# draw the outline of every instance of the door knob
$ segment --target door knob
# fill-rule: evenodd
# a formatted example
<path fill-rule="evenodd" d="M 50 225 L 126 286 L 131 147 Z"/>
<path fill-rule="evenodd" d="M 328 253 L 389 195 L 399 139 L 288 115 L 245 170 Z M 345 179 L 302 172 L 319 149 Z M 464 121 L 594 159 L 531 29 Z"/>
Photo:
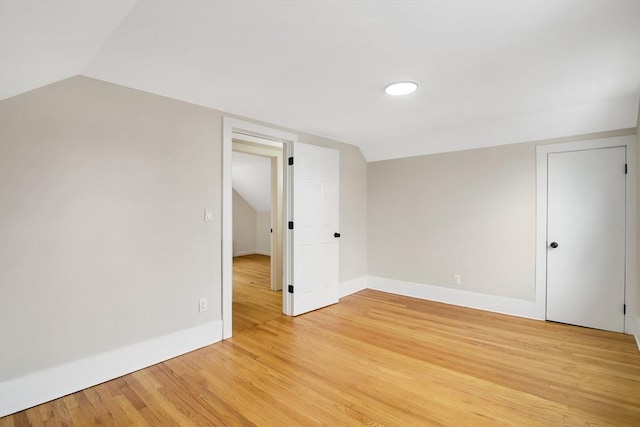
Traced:
<path fill-rule="evenodd" d="M 340 233 L 336 232 L 335 234 L 334 232 L 334 237 L 337 238 L 338 238 L 342 235 Z"/>
<path fill-rule="evenodd" d="M 550 245 L 551 248 L 557 248 L 559 246 L 557 242 L 551 242 Z"/>

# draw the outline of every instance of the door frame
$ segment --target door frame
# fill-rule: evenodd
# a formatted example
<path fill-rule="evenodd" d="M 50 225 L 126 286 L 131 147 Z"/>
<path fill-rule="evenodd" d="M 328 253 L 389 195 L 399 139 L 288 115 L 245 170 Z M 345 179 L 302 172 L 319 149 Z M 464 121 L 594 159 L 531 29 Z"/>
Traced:
<path fill-rule="evenodd" d="M 222 284 L 221 307 L 223 330 L 222 339 L 232 338 L 232 262 L 233 258 L 232 247 L 233 237 L 232 214 L 232 163 L 233 137 L 234 133 L 250 136 L 282 143 L 283 155 L 286 159 L 292 155 L 294 146 L 298 141 L 298 136 L 292 133 L 229 117 L 223 117 L 222 160 L 222 187 L 221 202 L 222 206 L 221 231 L 222 240 L 221 245 L 221 280 Z M 291 296 L 286 290 L 286 284 L 290 282 L 291 255 L 290 234 L 285 226 L 291 217 L 291 186 L 290 173 L 284 165 L 282 206 L 283 214 L 281 229 L 285 231 L 283 238 L 283 289 L 283 313 L 291 316 Z"/>
<path fill-rule="evenodd" d="M 628 168 L 625 190 L 626 195 L 625 236 L 625 295 L 626 313 L 624 317 L 624 332 L 632 335 L 636 333 L 637 325 L 636 315 L 637 311 L 637 241 L 636 236 L 637 230 L 637 171 L 636 156 L 637 144 L 635 135 L 624 136 L 536 146 L 536 280 L 536 302 L 537 310 L 541 319 L 546 319 L 547 277 L 547 214 L 548 158 L 549 154 L 575 151 L 619 147 L 626 147 L 626 160 Z"/>

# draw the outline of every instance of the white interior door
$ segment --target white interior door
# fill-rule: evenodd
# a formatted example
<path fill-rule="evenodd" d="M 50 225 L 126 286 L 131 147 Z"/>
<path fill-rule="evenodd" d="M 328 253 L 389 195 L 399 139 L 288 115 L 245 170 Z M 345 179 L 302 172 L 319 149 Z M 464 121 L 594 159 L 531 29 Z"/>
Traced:
<path fill-rule="evenodd" d="M 339 151 L 306 144 L 298 143 L 295 147 L 293 171 L 293 212 L 294 226 L 293 232 L 292 312 L 294 316 L 333 304 L 338 302 L 339 233 L 339 189 Z"/>
<path fill-rule="evenodd" d="M 547 319 L 560 322 L 619 332 L 624 331 L 625 271 L 625 178 L 626 147 L 608 148 L 548 154 L 547 277 Z"/>

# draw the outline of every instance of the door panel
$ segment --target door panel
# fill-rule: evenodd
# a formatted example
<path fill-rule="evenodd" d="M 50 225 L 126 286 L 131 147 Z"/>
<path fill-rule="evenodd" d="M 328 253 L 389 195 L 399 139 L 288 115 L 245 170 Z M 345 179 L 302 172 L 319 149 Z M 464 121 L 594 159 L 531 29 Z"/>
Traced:
<path fill-rule="evenodd" d="M 548 154 L 547 286 L 547 319 L 572 324 L 619 332 L 624 331 L 625 241 L 625 173 L 626 151 L 624 147 L 608 148 Z"/>
<path fill-rule="evenodd" d="M 299 315 L 338 302 L 338 269 L 339 241 L 333 235 L 338 232 L 339 206 L 339 151 L 330 149 L 298 143 L 295 148 L 295 158 L 293 176 L 293 216 L 294 220 L 293 239 L 293 276 L 294 292 L 292 296 L 292 314 Z"/>

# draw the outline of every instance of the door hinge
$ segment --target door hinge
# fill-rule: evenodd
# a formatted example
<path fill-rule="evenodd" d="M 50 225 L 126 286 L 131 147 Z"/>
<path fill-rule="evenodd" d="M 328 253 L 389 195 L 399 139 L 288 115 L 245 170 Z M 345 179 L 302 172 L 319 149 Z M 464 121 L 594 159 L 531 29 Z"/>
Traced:
<path fill-rule="evenodd" d="M 623 314 L 627 315 L 626 314 L 626 304 L 623 304 Z"/>
<path fill-rule="evenodd" d="M 625 163 L 625 174 L 629 173 L 628 172 L 628 164 Z"/>
<path fill-rule="evenodd" d="M 292 285 L 288 285 L 288 292 L 290 293 L 294 293 L 294 286 Z"/>
<path fill-rule="evenodd" d="M 293 221 L 289 221 L 288 224 L 288 229 L 294 229 L 294 225 Z"/>
<path fill-rule="evenodd" d="M 288 165 L 293 165 L 294 163 L 294 159 L 293 157 L 289 157 L 288 160 Z"/>

